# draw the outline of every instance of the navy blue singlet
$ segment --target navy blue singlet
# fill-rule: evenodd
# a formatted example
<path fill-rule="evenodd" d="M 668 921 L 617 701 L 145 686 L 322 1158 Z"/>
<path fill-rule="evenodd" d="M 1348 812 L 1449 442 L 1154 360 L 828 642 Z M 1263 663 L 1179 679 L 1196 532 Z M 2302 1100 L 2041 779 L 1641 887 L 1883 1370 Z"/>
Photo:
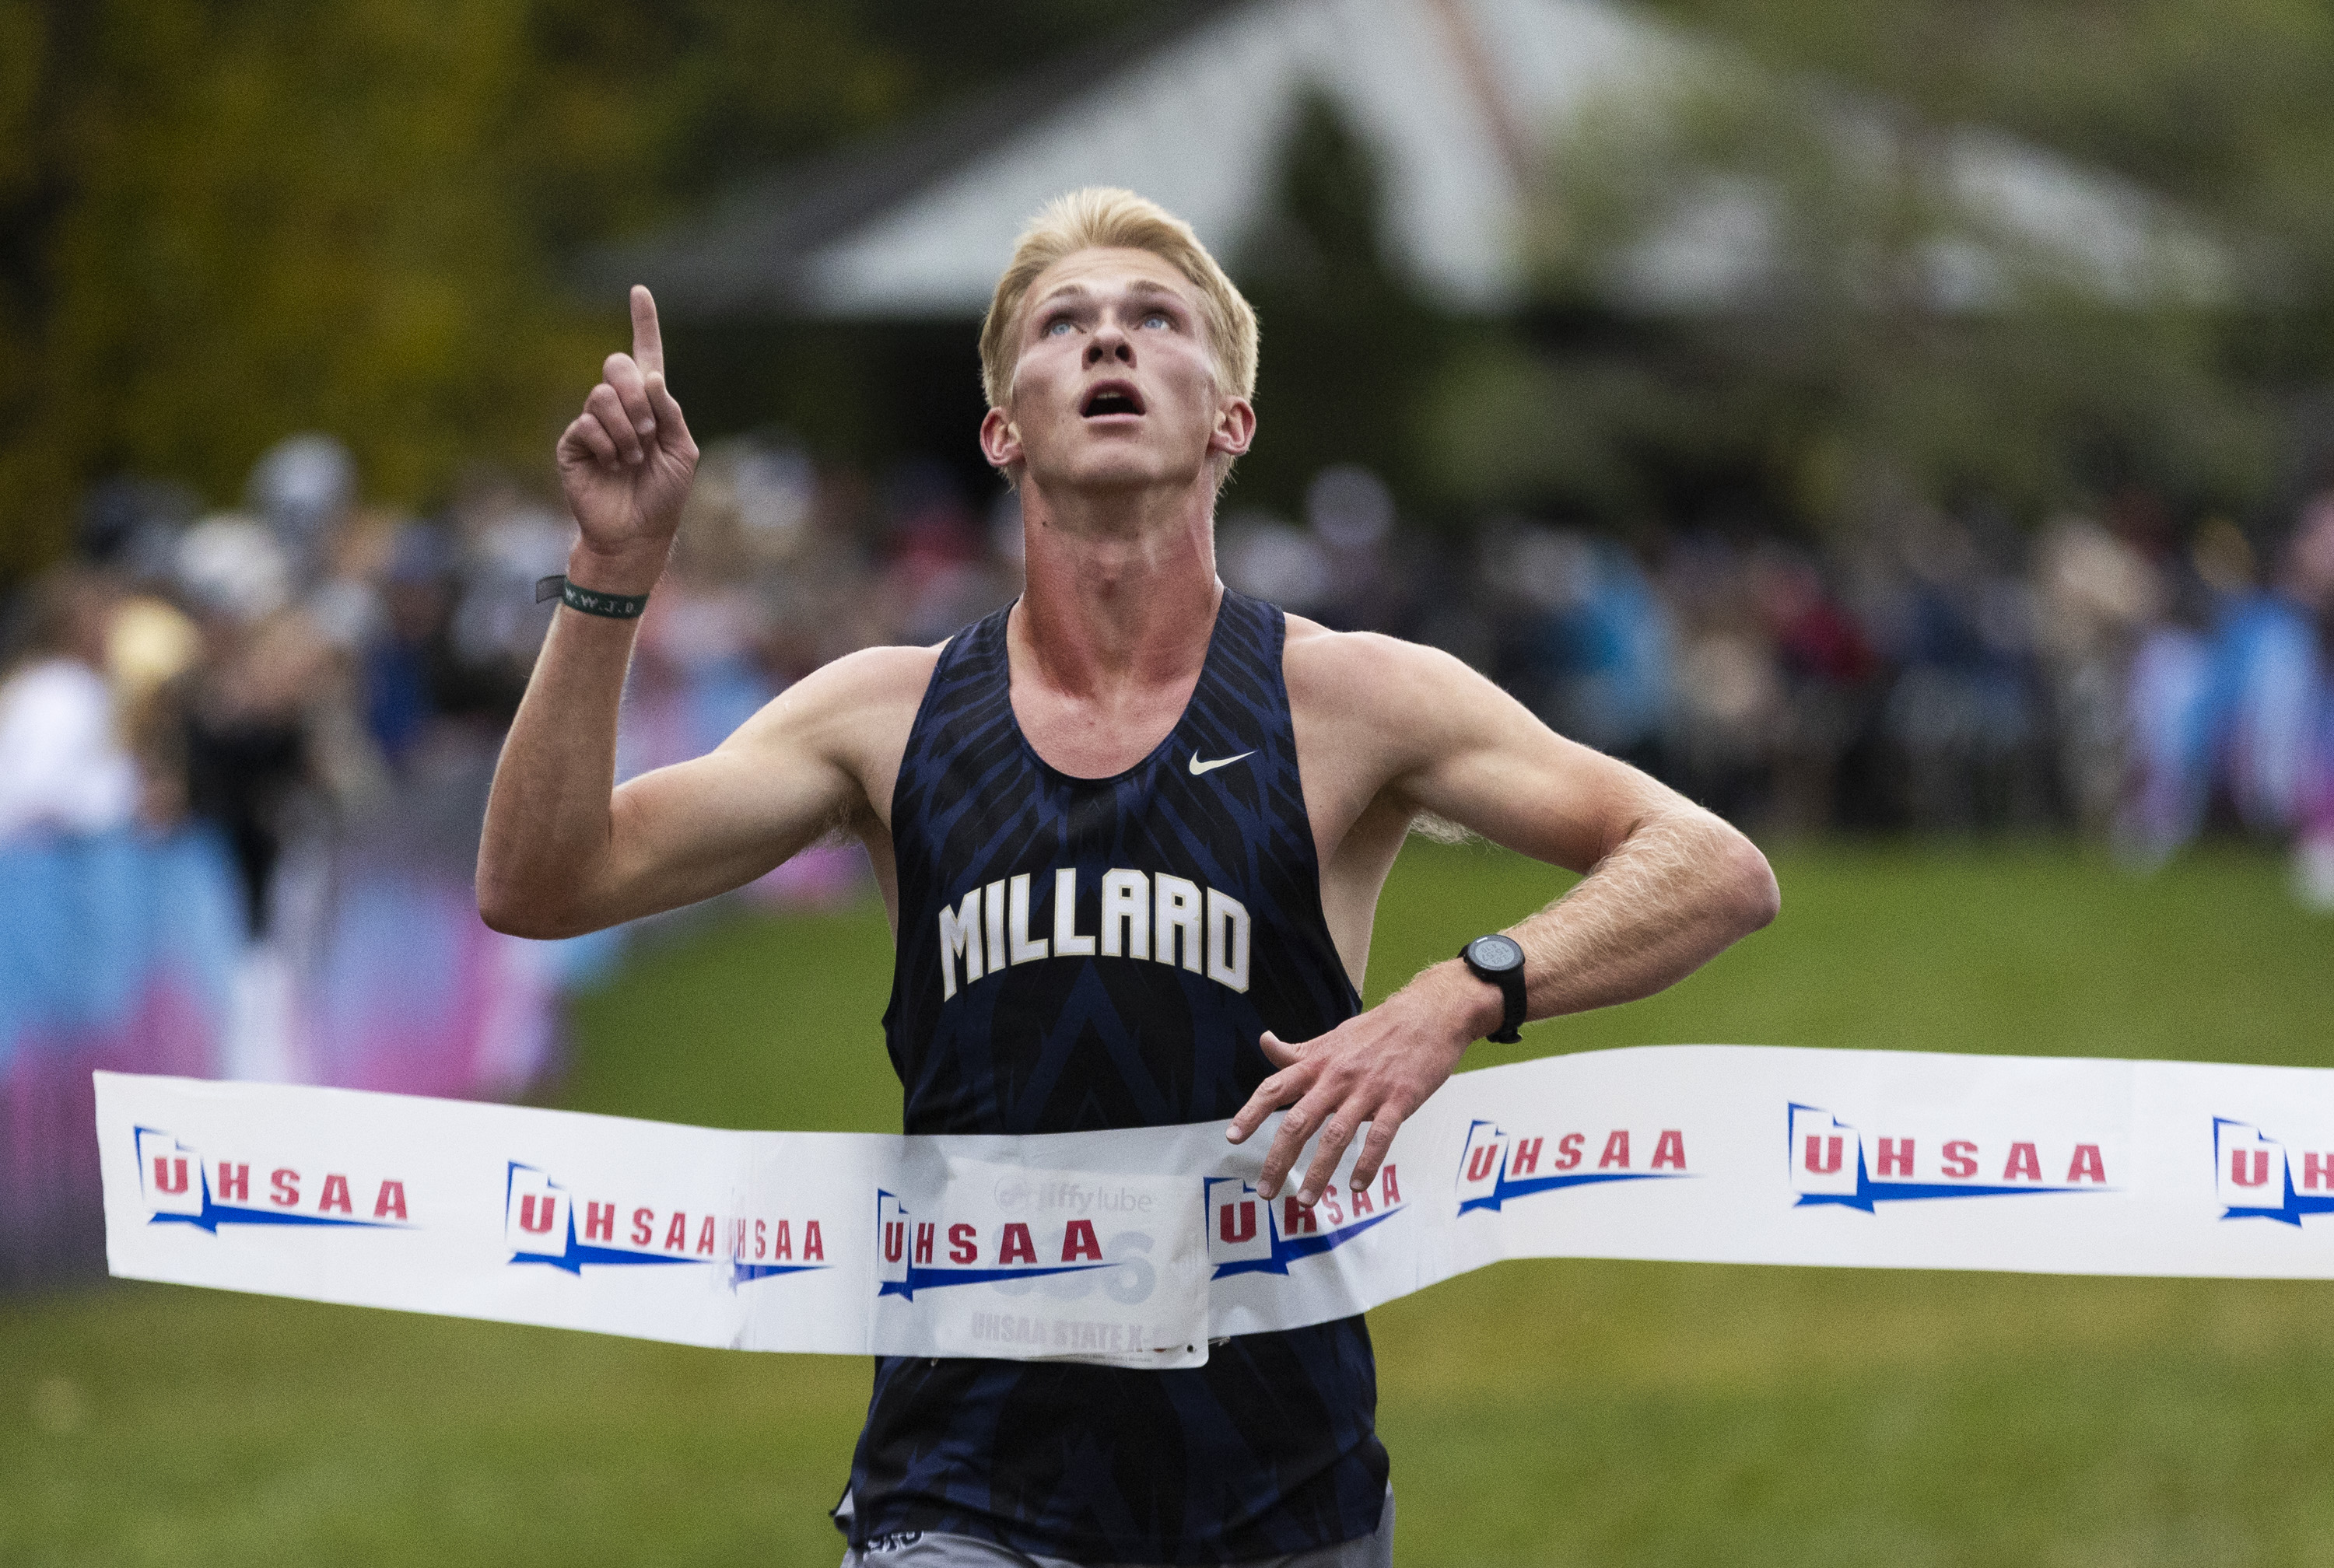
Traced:
<path fill-rule="evenodd" d="M 1033 1133 L 1174 1124 L 1230 1117 L 1269 1071 L 1259 1033 L 1297 1042 L 1322 1034 L 1360 1009 L 1321 912 L 1316 851 L 1303 800 L 1282 664 L 1285 621 L 1278 608 L 1226 591 L 1200 678 L 1180 721 L 1151 755 L 1114 778 L 1076 779 L 1047 766 L 1023 737 L 1009 702 L 1005 610 L 960 632 L 942 651 L 910 736 L 892 802 L 900 910 L 894 983 L 884 1026 L 911 1133 Z M 1374 1433 L 1375 1370 L 1365 1323 L 1357 1317 L 1297 1331 L 1241 1336 L 1214 1346 L 1205 1368 L 1162 1372 L 986 1360 L 882 1358 L 851 1477 L 853 1544 L 909 1530 L 970 1534 L 1032 1554 L 1099 1563 L 1214 1563 L 1313 1549 L 1370 1534 L 1380 1523 L 1389 1462 Z"/>

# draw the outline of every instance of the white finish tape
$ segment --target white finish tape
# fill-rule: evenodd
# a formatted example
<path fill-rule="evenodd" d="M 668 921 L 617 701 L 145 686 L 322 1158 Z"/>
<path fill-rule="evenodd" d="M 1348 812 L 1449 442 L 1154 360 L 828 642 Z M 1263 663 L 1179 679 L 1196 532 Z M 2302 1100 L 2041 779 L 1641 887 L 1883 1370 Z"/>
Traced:
<path fill-rule="evenodd" d="M 1504 1257 L 1559 1256 L 2124 1275 L 2334 1278 L 2334 1070 L 1729 1046 L 1666 1046 L 1554 1057 L 1455 1076 L 1402 1130 L 1384 1170 L 1363 1191 L 1340 1183 L 1311 1211 L 1254 1190 L 1271 1128 L 1233 1149 L 1218 1123 L 1083 1134 L 945 1138 L 711 1130 L 577 1113 L 333 1090 L 96 1073 L 111 1269 L 133 1277 L 754 1350 L 1066 1359 L 1156 1368 L 1201 1364 L 1210 1339 L 1342 1317 Z"/>

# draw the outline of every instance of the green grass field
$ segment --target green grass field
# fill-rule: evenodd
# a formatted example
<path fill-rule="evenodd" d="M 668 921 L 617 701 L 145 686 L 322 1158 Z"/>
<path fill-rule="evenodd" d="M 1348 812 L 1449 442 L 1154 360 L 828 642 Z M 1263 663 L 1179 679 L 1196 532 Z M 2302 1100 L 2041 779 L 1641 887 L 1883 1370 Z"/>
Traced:
<path fill-rule="evenodd" d="M 1501 1265 L 1373 1313 L 1406 1564 L 2198 1565 L 2334 1563 L 2334 1286 L 2271 1283 L 2149 1281 L 1550 1262 Z M 822 1514 L 841 1487 L 868 1377 L 860 1361 L 737 1354 L 161 1287 L 128 1286 L 0 1305 L 0 1564 L 834 1563 L 840 1546 Z M 1529 1030 L 1519 1055 L 1648 1043 L 1717 1042 L 2211 1059 L 2334 1066 L 2334 924 L 2297 913 L 2267 858 L 2207 853 L 2141 882 L 2063 848 L 1800 850 L 1780 858 L 1781 920 L 1660 998 Z M 891 957 L 879 909 L 706 926 L 641 952 L 617 980 L 577 1005 L 574 1069 L 554 1099 L 578 1108 L 720 1125 L 875 1130 L 897 1125 L 898 1102 L 878 1029 Z M 1560 889 L 1557 874 L 1493 851 L 1413 844 L 1382 910 L 1370 995 Z"/>

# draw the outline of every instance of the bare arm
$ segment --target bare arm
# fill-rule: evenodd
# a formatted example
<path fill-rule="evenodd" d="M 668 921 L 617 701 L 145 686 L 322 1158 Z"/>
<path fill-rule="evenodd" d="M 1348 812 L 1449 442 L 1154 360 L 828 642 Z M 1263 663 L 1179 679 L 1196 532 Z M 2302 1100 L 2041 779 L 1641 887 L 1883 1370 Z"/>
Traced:
<path fill-rule="evenodd" d="M 838 743 L 837 716 L 871 697 L 907 650 L 844 661 L 792 688 L 710 755 L 613 786 L 618 707 L 637 622 L 558 611 L 497 765 L 480 846 L 476 886 L 482 917 L 497 929 L 533 938 L 571 935 L 701 899 L 749 880 L 850 817 L 864 797 Z M 655 305 L 644 288 L 632 291 L 633 353 L 610 355 L 602 380 L 557 445 L 563 487 L 582 534 L 570 557 L 569 575 L 578 585 L 607 593 L 645 594 L 661 574 L 699 453 L 666 384 Z"/>
<path fill-rule="evenodd" d="M 612 791 L 614 700 L 629 639 L 612 656 L 594 627 L 561 648 L 561 632 L 584 618 L 563 613 L 538 666 L 499 763 L 481 844 L 477 884 L 482 916 L 497 929 L 535 938 L 572 935 L 693 902 L 747 883 L 834 830 L 881 831 L 863 785 L 863 759 L 891 746 L 892 771 L 935 656 L 924 649 L 876 649 L 839 659 L 787 689 L 709 755 L 642 775 Z"/>
<path fill-rule="evenodd" d="M 1291 639 L 1291 697 L 1314 709 L 1322 745 L 1306 759 L 1353 798 L 1394 799 L 1404 816 L 1431 811 L 1532 857 L 1587 873 L 1571 892 L 1507 930 L 1523 947 L 1531 1020 L 1633 1000 L 1664 988 L 1774 916 L 1779 894 L 1762 855 L 1735 830 L 1635 769 L 1558 736 L 1510 697 L 1449 656 L 1383 639 L 1343 638 L 1306 648 Z M 1281 1070 L 1263 1082 L 1229 1133 L 1243 1140 L 1274 1108 L 1292 1105 L 1267 1155 L 1261 1190 L 1271 1197 L 1314 1131 L 1323 1135 L 1298 1191 L 1300 1202 L 1317 1200 L 1343 1152 L 1366 1124 L 1355 1180 L 1371 1179 L 1403 1119 L 1442 1085 L 1470 1043 L 1499 1025 L 1500 996 L 1453 959 L 1429 967 L 1387 1001 L 1315 1040 L 1290 1046 L 1267 1034 L 1263 1046 Z"/>

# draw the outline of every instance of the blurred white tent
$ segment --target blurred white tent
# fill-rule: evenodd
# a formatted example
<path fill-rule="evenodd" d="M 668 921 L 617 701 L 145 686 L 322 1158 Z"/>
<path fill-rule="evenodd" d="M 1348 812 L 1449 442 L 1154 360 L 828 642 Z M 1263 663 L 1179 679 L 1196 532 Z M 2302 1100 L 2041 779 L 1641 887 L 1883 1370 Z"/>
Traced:
<path fill-rule="evenodd" d="M 1529 284 L 1524 238 L 1534 161 L 1596 110 L 1638 102 L 1658 107 L 1704 68 L 1749 69 L 1719 45 L 1606 0 L 1252 0 L 1201 7 L 1166 33 L 1115 42 L 900 136 L 738 192 L 699 222 L 606 254 L 592 270 L 603 282 L 648 280 L 678 317 L 955 320 L 980 313 L 1022 223 L 1053 194 L 1087 184 L 1124 185 L 1191 219 L 1210 247 L 1232 255 L 1268 213 L 1276 153 L 1305 93 L 1324 92 L 1375 153 L 1385 183 L 1385 252 L 1427 300 L 1461 313 L 1499 313 L 1519 302 Z M 1981 304 L 2002 266 L 1995 250 L 2046 258 L 2059 282 L 2109 300 L 2218 294 L 2229 268 L 2218 247 L 2165 204 L 2127 182 L 1986 131 L 1948 129 L 1936 136 L 1948 197 L 1973 222 L 1924 258 L 1939 304 Z M 1759 285 L 1773 223 L 1759 194 L 1733 184 L 1683 191 L 1608 282 L 1617 302 L 1657 309 L 1725 309 Z M 1877 135 L 1877 117 L 1810 82 L 1789 90 L 1828 98 L 1822 114 L 1847 148 Z"/>

